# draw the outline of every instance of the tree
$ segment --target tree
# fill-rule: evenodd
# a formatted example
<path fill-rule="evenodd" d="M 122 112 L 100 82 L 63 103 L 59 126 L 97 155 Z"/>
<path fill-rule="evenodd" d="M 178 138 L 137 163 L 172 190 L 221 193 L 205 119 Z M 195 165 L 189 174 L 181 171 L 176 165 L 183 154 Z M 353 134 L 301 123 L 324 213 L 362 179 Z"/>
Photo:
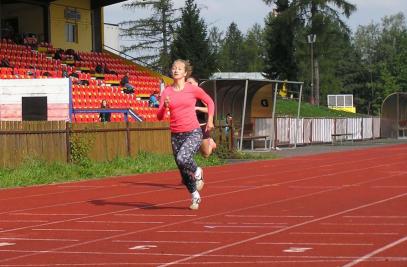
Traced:
<path fill-rule="evenodd" d="M 218 58 L 223 41 L 223 32 L 219 30 L 219 28 L 215 26 L 214 26 L 210 28 L 209 33 L 209 42 L 210 50 L 216 58 Z"/>
<path fill-rule="evenodd" d="M 120 23 L 122 30 L 121 36 L 128 37 L 133 43 L 129 46 L 124 46 L 124 52 L 134 52 L 138 53 L 137 60 L 148 63 L 153 67 L 157 68 L 164 73 L 168 72 L 168 67 L 170 64 L 170 58 L 169 54 L 171 41 L 172 41 L 173 31 L 178 20 L 174 15 L 176 10 L 173 7 L 172 0 L 135 0 L 122 6 L 125 8 L 132 9 L 142 8 L 143 9 L 151 8 L 153 12 L 150 17 L 131 21 L 125 21 Z"/>
<path fill-rule="evenodd" d="M 214 55 L 210 48 L 209 40 L 207 34 L 206 26 L 204 22 L 200 17 L 200 12 L 194 0 L 186 0 L 184 8 L 182 8 L 181 24 L 177 28 L 175 37 L 171 49 L 171 56 L 172 60 L 180 58 L 189 60 L 192 64 L 194 74 L 201 78 L 209 78 L 215 69 L 216 64 Z"/>
<path fill-rule="evenodd" d="M 248 32 L 244 38 L 243 45 L 243 58 L 244 62 L 243 62 L 246 67 L 246 71 L 251 72 L 261 72 L 264 70 L 265 50 L 264 32 L 259 24 L 255 24 L 252 28 L 248 30 Z"/>
<path fill-rule="evenodd" d="M 272 79 L 291 80 L 297 80 L 297 66 L 295 56 L 295 45 L 294 41 L 295 33 L 295 19 L 290 12 L 289 8 L 288 0 L 275 0 L 276 9 L 267 16 L 266 21 L 266 30 L 265 28 L 266 36 L 266 51 L 265 66 L 264 70 L 268 78 Z M 264 1 L 269 4 L 274 1 Z"/>
<path fill-rule="evenodd" d="M 243 36 L 241 32 L 238 28 L 236 23 L 232 22 L 229 26 L 219 54 L 219 66 L 222 72 L 240 72 L 245 71 L 243 56 Z"/>
<path fill-rule="evenodd" d="M 385 97 L 390 94 L 397 91 L 406 91 L 407 83 L 406 58 L 407 60 L 407 27 L 403 13 L 400 13 L 392 16 L 384 17 L 381 24 L 377 24 L 372 23 L 366 26 L 359 26 L 355 34 L 354 39 L 355 46 L 357 50 L 361 55 L 362 64 L 366 66 L 368 75 L 365 80 L 366 86 L 356 93 L 363 98 L 367 106 L 367 114 L 378 114 L 380 111 L 381 104 Z"/>

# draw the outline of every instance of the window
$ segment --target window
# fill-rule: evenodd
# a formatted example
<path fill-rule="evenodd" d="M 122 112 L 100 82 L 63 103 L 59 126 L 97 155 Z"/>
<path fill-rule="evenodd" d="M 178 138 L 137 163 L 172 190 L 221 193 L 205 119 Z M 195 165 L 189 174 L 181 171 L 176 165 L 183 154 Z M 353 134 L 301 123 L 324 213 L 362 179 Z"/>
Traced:
<path fill-rule="evenodd" d="M 69 42 L 77 43 L 77 25 L 75 24 L 70 23 L 66 23 L 65 26 L 65 33 L 66 41 Z"/>
<path fill-rule="evenodd" d="M 25 121 L 46 121 L 47 119 L 47 97 L 22 97 L 22 120 Z"/>

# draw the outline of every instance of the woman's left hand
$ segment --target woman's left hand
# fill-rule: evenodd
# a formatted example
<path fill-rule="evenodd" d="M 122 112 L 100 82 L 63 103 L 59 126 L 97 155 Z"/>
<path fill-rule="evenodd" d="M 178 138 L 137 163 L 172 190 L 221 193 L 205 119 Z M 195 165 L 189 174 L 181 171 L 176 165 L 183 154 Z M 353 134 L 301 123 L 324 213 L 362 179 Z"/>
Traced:
<path fill-rule="evenodd" d="M 206 125 L 206 131 L 208 131 L 208 132 L 214 129 L 214 125 L 212 120 L 208 120 L 208 121 Z"/>

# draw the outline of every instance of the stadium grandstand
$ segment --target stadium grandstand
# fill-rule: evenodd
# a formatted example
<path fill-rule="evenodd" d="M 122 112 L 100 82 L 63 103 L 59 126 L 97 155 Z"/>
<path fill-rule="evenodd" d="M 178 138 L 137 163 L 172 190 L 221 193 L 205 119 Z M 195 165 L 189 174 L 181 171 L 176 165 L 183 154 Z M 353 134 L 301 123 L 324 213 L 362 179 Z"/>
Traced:
<path fill-rule="evenodd" d="M 0 121 L 49 120 L 63 120 L 80 123 L 99 121 L 100 106 L 103 99 L 107 100 L 111 114 L 111 121 L 139 120 L 156 121 L 154 108 L 148 106 L 148 98 L 155 91 L 160 90 L 162 83 L 168 83 L 172 80 L 151 69 L 119 56 L 105 49 L 103 7 L 124 1 L 110 0 L 0 0 L 1 27 L 0 38 L 0 96 Z M 120 81 L 124 75 L 128 75 L 130 85 L 134 88 L 134 93 L 127 93 Z M 45 110 L 40 114 L 29 114 L 33 109 L 28 107 L 40 106 L 45 104 Z"/>

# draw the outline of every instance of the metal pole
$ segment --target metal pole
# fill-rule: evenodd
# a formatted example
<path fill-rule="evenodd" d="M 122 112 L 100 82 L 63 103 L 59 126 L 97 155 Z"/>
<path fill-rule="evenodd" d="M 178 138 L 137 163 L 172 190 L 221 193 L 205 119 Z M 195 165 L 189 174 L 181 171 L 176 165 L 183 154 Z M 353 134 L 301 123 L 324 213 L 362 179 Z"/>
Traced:
<path fill-rule="evenodd" d="M 308 38 L 308 43 L 310 43 L 310 47 L 311 63 L 311 101 L 313 105 L 315 102 L 314 84 L 314 61 L 313 48 L 313 44 L 316 40 L 316 34 L 310 34 L 306 37 Z"/>
<path fill-rule="evenodd" d="M 245 87 L 245 91 L 243 107 L 242 120 L 241 130 L 240 137 L 240 145 L 239 149 L 241 152 L 243 145 L 243 140 L 244 124 L 245 120 L 246 106 L 247 99 L 248 83 L 248 79 L 246 79 Z"/>
<path fill-rule="evenodd" d="M 297 146 L 298 129 L 298 125 L 300 113 L 301 104 L 302 96 L 302 92 L 303 84 L 301 84 L 300 87 L 299 101 L 298 105 L 297 116 L 296 122 L 295 135 L 295 139 L 294 148 L 298 147 Z"/>
<path fill-rule="evenodd" d="M 315 102 L 314 85 L 314 67 L 313 50 L 313 42 L 311 42 L 311 54 L 310 52 L 311 56 L 311 99 L 313 105 Z"/>
<path fill-rule="evenodd" d="M 275 87 L 274 92 L 273 103 L 272 118 L 272 122 L 271 137 L 270 135 L 271 141 L 270 151 L 272 148 L 275 149 L 275 114 L 277 94 L 278 87 L 278 83 L 277 81 Z"/>

